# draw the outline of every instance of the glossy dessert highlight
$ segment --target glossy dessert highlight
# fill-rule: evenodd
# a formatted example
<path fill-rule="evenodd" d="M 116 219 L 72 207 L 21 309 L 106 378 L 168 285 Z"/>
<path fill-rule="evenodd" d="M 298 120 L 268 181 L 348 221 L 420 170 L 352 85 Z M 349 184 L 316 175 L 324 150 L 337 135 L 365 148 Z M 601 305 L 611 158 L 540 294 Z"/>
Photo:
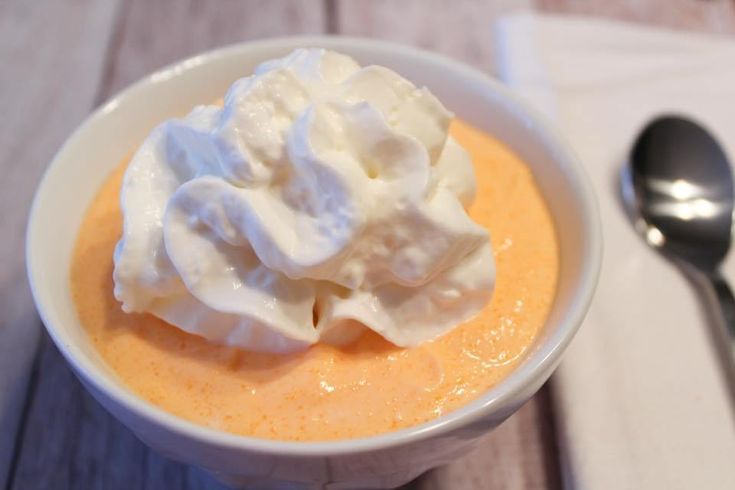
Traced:
<path fill-rule="evenodd" d="M 167 411 L 200 424 L 239 434 L 282 440 L 326 440 L 368 436 L 421 423 L 462 406 L 501 380 L 520 360 L 543 325 L 553 299 L 558 272 L 558 251 L 552 220 L 527 167 L 496 140 L 455 119 L 450 130 L 455 139 L 471 156 L 477 180 L 477 196 L 468 213 L 480 229 L 490 230 L 496 270 L 492 301 L 469 321 L 443 329 L 443 335 L 410 347 L 399 347 L 376 328 L 359 327 L 337 345 L 319 342 L 297 352 L 258 352 L 193 335 L 148 314 L 125 314 L 113 293 L 113 251 L 122 234 L 123 219 L 119 203 L 121 183 L 129 162 L 123 161 L 95 198 L 80 230 L 71 273 L 72 290 L 80 319 L 103 358 L 125 384 L 140 396 Z M 470 203 L 455 186 L 453 193 L 464 204 Z M 478 277 L 492 277 L 492 270 L 481 270 Z"/>

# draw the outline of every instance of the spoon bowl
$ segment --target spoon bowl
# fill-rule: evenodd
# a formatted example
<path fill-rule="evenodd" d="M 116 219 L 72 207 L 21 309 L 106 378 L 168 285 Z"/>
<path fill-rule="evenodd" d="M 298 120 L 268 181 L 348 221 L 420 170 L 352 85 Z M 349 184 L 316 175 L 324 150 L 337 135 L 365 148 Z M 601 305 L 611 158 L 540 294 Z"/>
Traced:
<path fill-rule="evenodd" d="M 649 244 L 675 259 L 682 260 L 699 269 L 713 273 L 729 251 L 732 234 L 732 216 L 735 205 L 735 194 L 731 169 L 724 152 L 712 135 L 700 125 L 688 119 L 676 116 L 664 116 L 652 121 L 638 137 L 632 149 L 630 162 L 623 180 L 624 196 L 634 216 L 637 227 Z"/>
<path fill-rule="evenodd" d="M 697 285 L 716 313 L 714 317 L 716 339 L 735 400 L 735 298 L 729 285 L 718 269 L 728 253 L 732 241 L 733 211 L 735 207 L 735 193 L 731 168 L 723 149 L 707 130 L 692 120 L 679 116 L 668 115 L 655 119 L 644 128 L 633 145 L 628 166 L 623 169 L 621 182 L 623 199 L 636 228 L 648 244 L 678 264 Z"/>

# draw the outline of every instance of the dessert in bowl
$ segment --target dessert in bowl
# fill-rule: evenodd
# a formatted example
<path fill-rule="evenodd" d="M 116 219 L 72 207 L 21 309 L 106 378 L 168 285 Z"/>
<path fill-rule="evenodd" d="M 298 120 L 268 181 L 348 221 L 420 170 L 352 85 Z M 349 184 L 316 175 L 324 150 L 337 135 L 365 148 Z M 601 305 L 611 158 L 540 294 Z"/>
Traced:
<path fill-rule="evenodd" d="M 231 47 L 193 58 L 153 75 L 121 94 L 92 116 L 60 151 L 40 185 L 29 224 L 28 261 L 34 296 L 51 335 L 82 380 L 101 403 L 152 446 L 176 458 L 205 467 L 230 483 L 333 485 L 356 488 L 398 485 L 472 447 L 480 436 L 508 416 L 546 380 L 583 317 L 596 280 L 600 242 L 593 197 L 582 173 L 559 139 L 513 97 L 483 75 L 439 57 L 386 44 L 338 38 L 273 40 Z M 290 51 L 305 46 L 320 46 L 353 56 L 365 69 L 346 57 L 321 50 Z M 222 107 L 210 104 L 227 93 Z"/>

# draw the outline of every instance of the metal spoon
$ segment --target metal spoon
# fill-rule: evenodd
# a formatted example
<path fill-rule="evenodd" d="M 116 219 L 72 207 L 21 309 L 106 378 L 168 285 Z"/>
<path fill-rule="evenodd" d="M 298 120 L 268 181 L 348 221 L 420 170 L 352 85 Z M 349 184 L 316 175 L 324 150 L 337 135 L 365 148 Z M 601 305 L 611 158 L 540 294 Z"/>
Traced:
<path fill-rule="evenodd" d="M 732 238 L 735 193 L 731 168 L 722 149 L 712 135 L 697 123 L 679 116 L 665 116 L 656 119 L 646 126 L 633 146 L 628 167 L 624 169 L 621 181 L 623 197 L 636 226 L 648 244 L 661 252 L 676 263 L 705 290 L 714 308 L 719 310 L 716 320 L 719 327 L 720 343 L 728 347 L 725 353 L 731 374 L 735 355 L 735 298 L 731 289 L 719 271 L 719 267 L 729 250 Z"/>

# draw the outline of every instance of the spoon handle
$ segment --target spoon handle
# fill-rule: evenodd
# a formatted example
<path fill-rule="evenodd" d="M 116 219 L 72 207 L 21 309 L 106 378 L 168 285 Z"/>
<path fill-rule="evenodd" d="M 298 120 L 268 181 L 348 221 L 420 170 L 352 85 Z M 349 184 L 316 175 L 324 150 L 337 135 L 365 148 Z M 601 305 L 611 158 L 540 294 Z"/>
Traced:
<path fill-rule="evenodd" d="M 716 271 L 707 275 L 710 282 L 714 300 L 719 307 L 721 315 L 721 326 L 723 330 L 724 338 L 719 339 L 728 346 L 733 359 L 735 359 L 735 296 L 727 281 L 722 276 L 719 272 Z"/>

